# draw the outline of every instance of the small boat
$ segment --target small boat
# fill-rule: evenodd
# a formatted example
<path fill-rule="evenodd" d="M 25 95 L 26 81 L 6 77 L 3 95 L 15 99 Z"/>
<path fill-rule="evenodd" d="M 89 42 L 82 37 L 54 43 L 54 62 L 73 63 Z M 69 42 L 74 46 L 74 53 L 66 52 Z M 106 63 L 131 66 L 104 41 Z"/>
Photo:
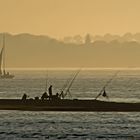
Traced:
<path fill-rule="evenodd" d="M 98 99 L 101 95 L 102 96 L 108 99 L 109 97 L 107 94 L 105 89 L 107 85 L 111 82 L 113 78 L 110 79 L 102 89 L 97 96 L 93 99 L 87 100 L 83 99 L 67 99 L 65 98 L 68 94 L 71 95 L 70 91 L 70 87 L 71 87 L 73 82 L 77 75 L 78 75 L 79 71 L 78 71 L 70 81 L 66 84 L 64 86 L 60 92 L 55 94 L 52 91 L 52 86 L 51 84 L 49 88 L 46 88 L 41 98 L 37 97 L 28 99 L 26 94 L 25 93 L 22 97 L 22 99 L 0 99 L 0 110 L 12 110 L 31 111 L 74 111 L 79 112 L 77 111 L 90 112 L 98 111 L 107 112 L 140 112 L 140 102 L 138 103 L 133 103 L 117 102 L 113 102 L 108 100 L 106 101 L 102 101 Z M 46 87 L 47 87 L 47 80 L 46 82 Z M 48 93 L 47 94 L 47 90 L 46 89 L 48 89 Z"/>
<path fill-rule="evenodd" d="M 50 87 L 48 89 L 48 93 L 45 91 L 40 99 L 38 96 L 33 99 L 27 99 L 27 95 L 25 93 L 22 98 L 23 99 L 0 99 L 0 110 L 12 110 L 31 111 L 73 111 L 80 112 L 78 111 L 87 112 L 93 112 L 97 111 L 107 112 L 140 112 L 140 102 L 138 103 L 132 103 L 118 102 L 114 102 L 108 101 L 110 100 L 104 101 L 98 100 L 99 96 L 102 96 L 108 99 L 109 98 L 105 90 L 105 86 L 103 89 L 96 97 L 96 98 L 88 100 L 83 99 L 67 99 L 64 97 L 68 95 L 66 94 L 70 94 L 69 88 L 70 86 L 68 88 L 65 93 L 62 90 L 60 93 L 52 94 L 52 85 L 50 85 Z"/>
<path fill-rule="evenodd" d="M 140 112 L 140 103 L 132 103 L 114 102 L 105 101 L 95 100 L 88 100 L 70 99 L 60 99 L 50 100 L 32 99 L 27 99 L 23 101 L 24 100 L 18 99 L 0 99 L 0 110 L 12 110 L 31 111 L 77 111 L 92 112 L 96 111 L 111 112 Z"/>
<path fill-rule="evenodd" d="M 3 46 L 0 53 L 0 79 L 10 79 L 14 78 L 14 75 L 13 75 L 8 72 L 6 72 L 5 65 L 5 35 L 3 35 Z"/>

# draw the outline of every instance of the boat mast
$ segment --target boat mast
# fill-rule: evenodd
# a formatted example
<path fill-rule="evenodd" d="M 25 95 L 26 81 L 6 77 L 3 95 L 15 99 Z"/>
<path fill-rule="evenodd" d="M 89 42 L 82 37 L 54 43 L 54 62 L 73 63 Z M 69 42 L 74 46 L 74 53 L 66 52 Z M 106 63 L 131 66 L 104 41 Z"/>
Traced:
<path fill-rule="evenodd" d="M 2 47 L 0 54 L 0 75 L 2 75 L 2 57 L 3 53 L 3 49 Z"/>
<path fill-rule="evenodd" d="M 3 74 L 5 75 L 6 74 L 5 67 L 5 34 L 3 34 Z"/>

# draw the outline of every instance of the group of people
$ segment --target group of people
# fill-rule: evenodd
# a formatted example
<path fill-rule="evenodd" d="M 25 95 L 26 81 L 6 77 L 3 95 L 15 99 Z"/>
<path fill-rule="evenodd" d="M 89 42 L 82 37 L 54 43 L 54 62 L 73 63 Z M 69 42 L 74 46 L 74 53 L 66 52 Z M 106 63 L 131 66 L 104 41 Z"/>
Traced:
<path fill-rule="evenodd" d="M 46 91 L 42 94 L 41 99 L 43 101 L 48 99 L 48 100 L 57 100 L 57 99 L 60 99 L 60 97 L 58 93 L 56 93 L 56 95 L 53 95 L 53 92 L 52 92 L 52 85 L 50 85 L 50 87 L 48 88 L 48 93 Z M 27 94 L 25 94 L 22 96 L 22 101 L 25 101 L 27 99 Z M 35 99 L 39 99 L 39 97 L 35 97 Z M 48 94 L 49 93 L 49 94 Z"/>

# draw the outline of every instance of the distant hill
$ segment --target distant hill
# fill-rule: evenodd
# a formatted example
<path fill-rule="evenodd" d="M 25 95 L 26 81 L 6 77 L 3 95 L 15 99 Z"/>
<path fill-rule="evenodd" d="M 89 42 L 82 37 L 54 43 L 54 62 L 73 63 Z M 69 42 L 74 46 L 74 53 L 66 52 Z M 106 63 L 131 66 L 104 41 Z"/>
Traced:
<path fill-rule="evenodd" d="M 84 43 L 84 40 L 79 43 L 72 42 L 68 42 L 57 40 L 48 36 L 46 36 L 40 35 L 40 36 L 28 34 L 22 33 L 24 34 L 12 35 L 7 33 L 6 36 L 6 66 L 12 68 L 10 67 L 26 68 L 33 67 L 37 68 L 42 67 L 140 67 L 140 34 L 131 35 L 129 34 L 123 37 L 128 39 L 119 40 L 121 37 L 117 36 L 116 38 L 111 36 L 110 38 L 114 38 L 107 41 L 107 39 L 102 39 L 106 37 L 101 37 L 95 40 L 94 41 L 94 36 L 90 43 Z M 2 48 L 2 36 L 3 34 L 1 32 L 0 37 L 0 45 Z M 82 39 L 78 36 L 74 38 L 78 40 Z"/>

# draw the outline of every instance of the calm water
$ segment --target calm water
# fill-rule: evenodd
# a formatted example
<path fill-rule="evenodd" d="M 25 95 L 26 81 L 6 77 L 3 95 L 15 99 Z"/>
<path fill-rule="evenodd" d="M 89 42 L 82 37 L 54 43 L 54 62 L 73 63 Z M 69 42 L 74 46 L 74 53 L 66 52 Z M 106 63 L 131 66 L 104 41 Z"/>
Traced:
<path fill-rule="evenodd" d="M 126 113 L 118 112 L 120 113 L 112 112 L 72 112 L 48 112 L 8 111 L 0 111 L 0 139 L 18 140 L 22 139 L 33 140 L 53 139 L 51 140 L 62 139 L 72 139 L 77 140 L 81 139 L 86 140 L 133 140 L 140 140 L 140 113 Z M 40 96 L 44 91 L 46 83 L 46 77 L 48 77 L 48 85 L 53 84 L 53 92 L 59 92 L 67 81 L 67 80 L 71 78 L 76 71 L 72 70 L 67 71 L 49 70 L 48 72 L 41 70 L 43 71 L 11 71 L 16 75 L 15 79 L 11 79 L 0 80 L 0 98 L 20 98 L 25 93 L 29 94 L 29 98 L 33 98 L 36 96 Z M 121 70 L 118 74 L 106 88 L 110 101 L 115 101 L 136 102 L 140 102 L 140 70 Z M 73 84 L 70 90 L 73 98 L 94 98 L 99 92 L 106 83 L 117 71 L 111 70 L 91 70 L 89 71 L 81 71 L 77 78 Z M 100 98 L 100 100 L 105 100 L 107 99 Z"/>

